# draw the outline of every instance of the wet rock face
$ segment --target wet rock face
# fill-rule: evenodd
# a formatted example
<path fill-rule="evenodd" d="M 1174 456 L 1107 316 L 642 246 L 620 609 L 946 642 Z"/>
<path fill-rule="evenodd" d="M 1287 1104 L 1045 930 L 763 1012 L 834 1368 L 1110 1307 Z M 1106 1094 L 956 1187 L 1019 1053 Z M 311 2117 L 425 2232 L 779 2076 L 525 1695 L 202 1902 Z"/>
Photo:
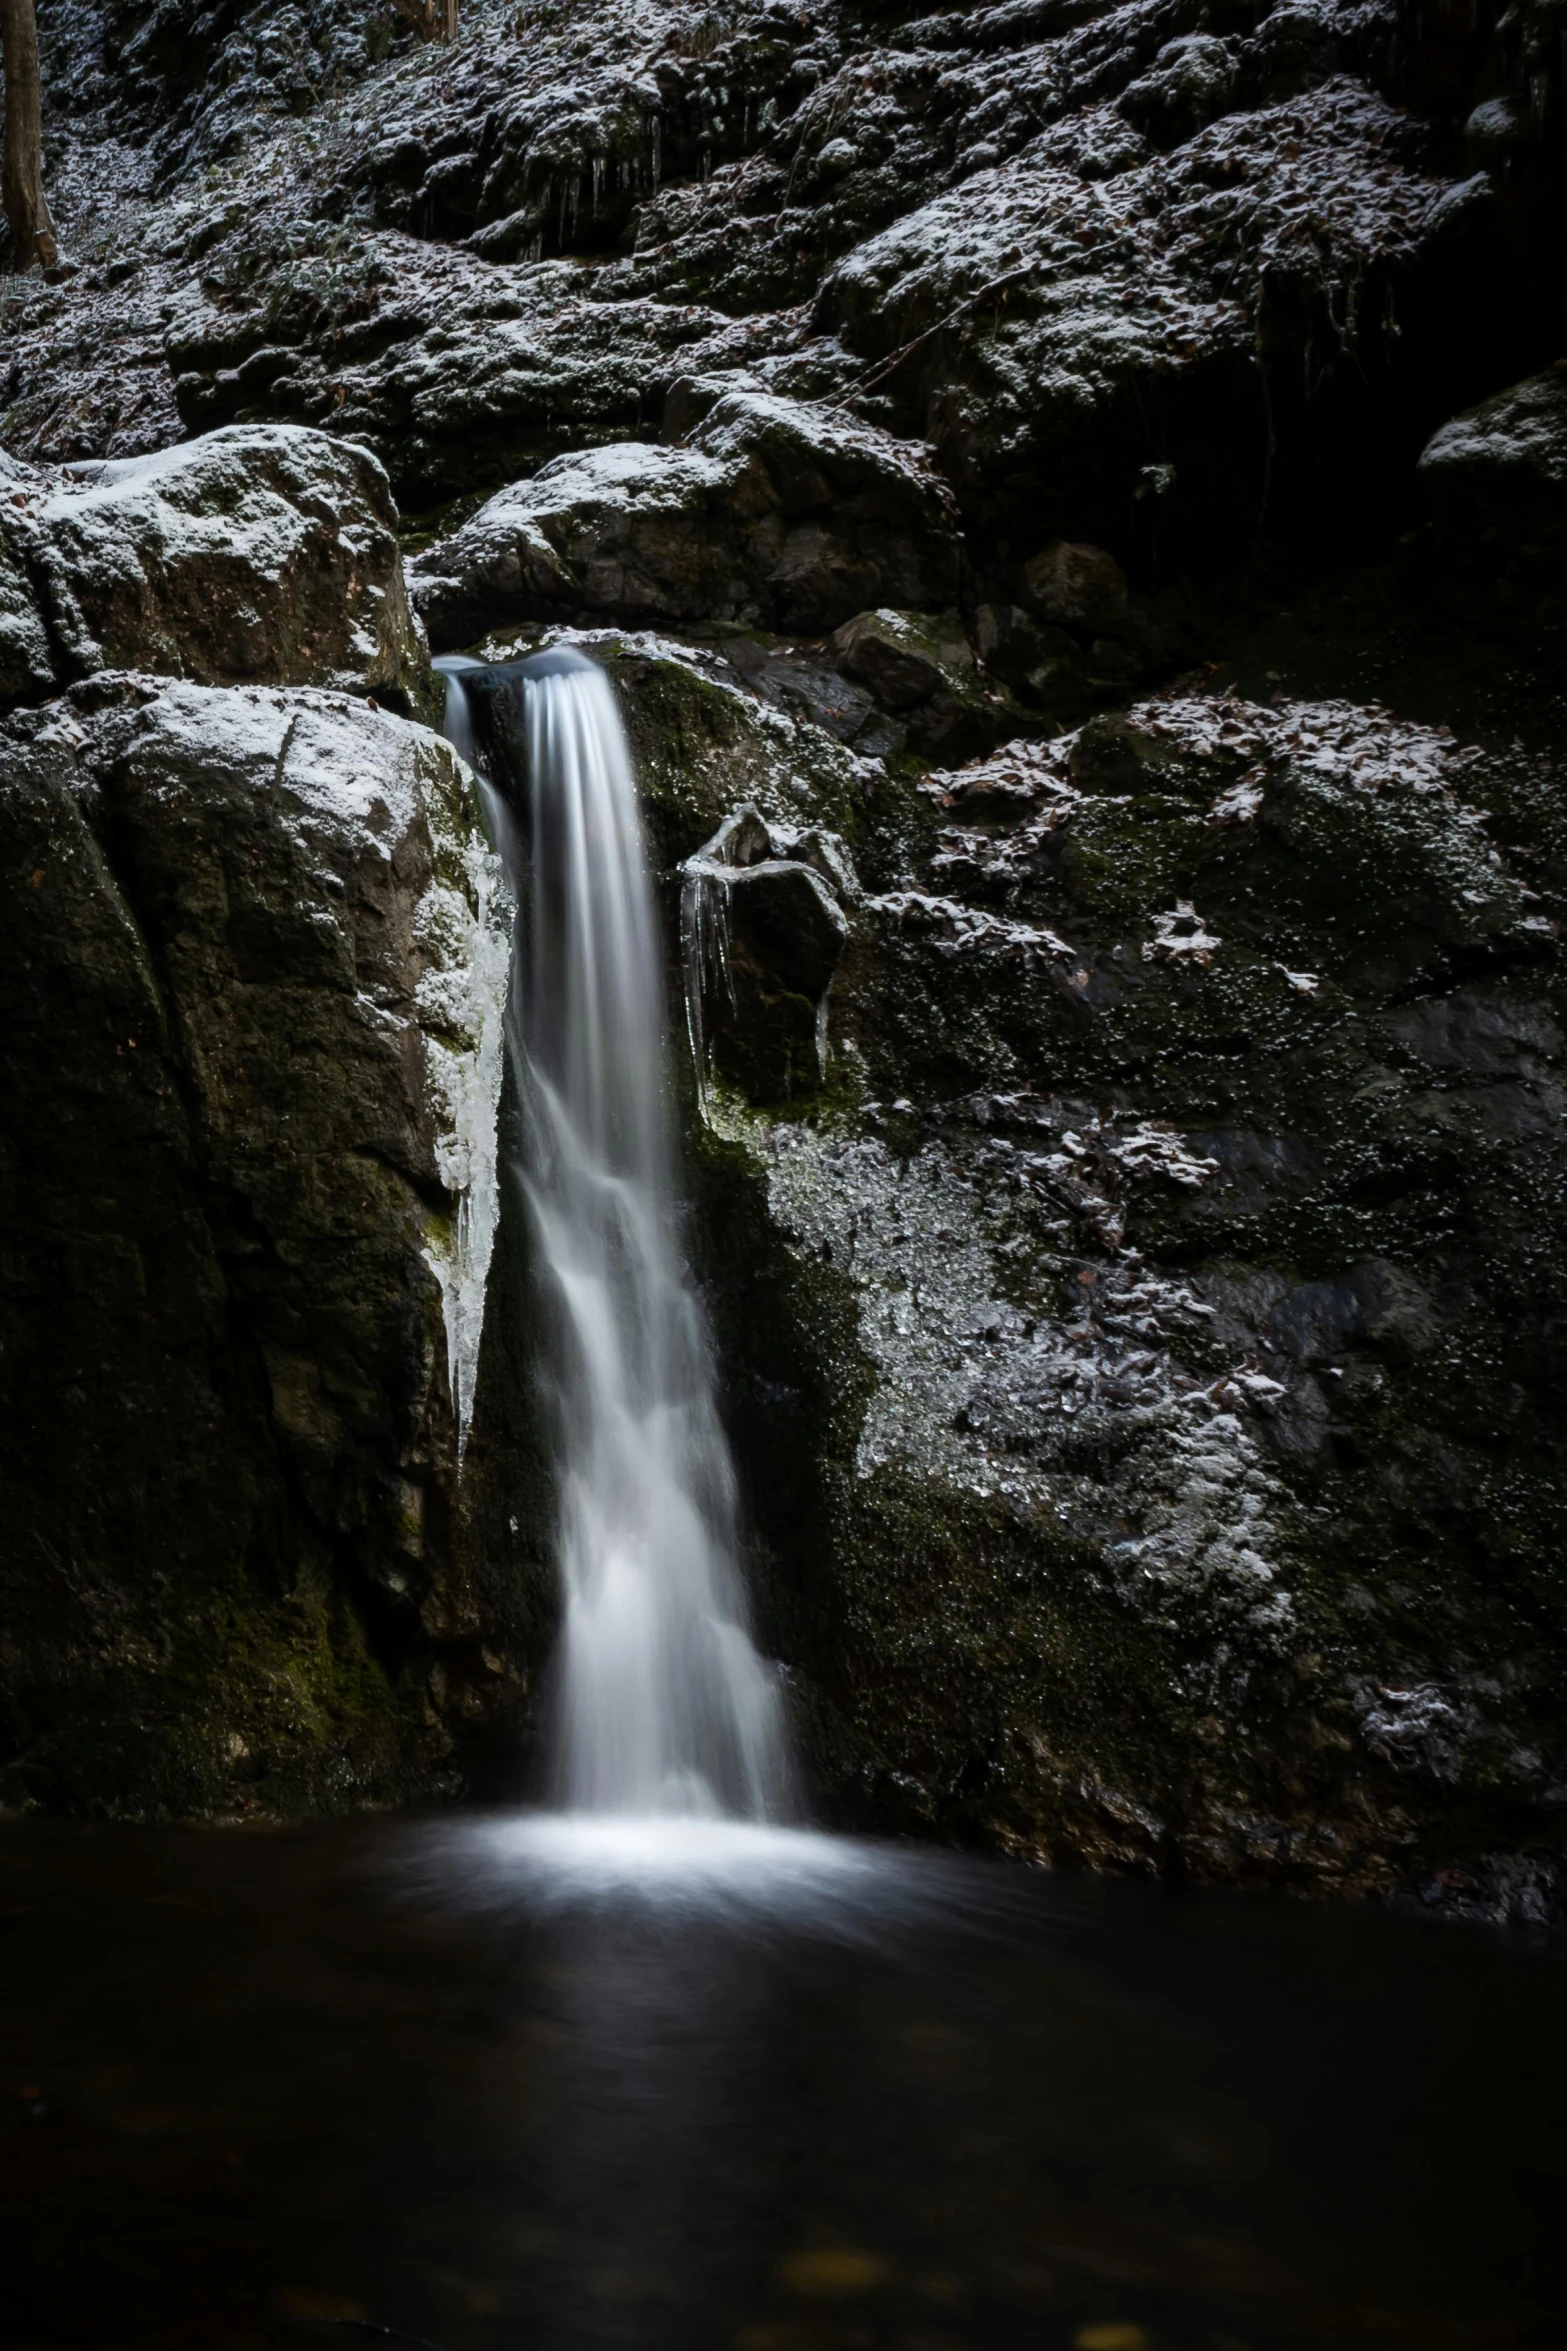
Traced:
<path fill-rule="evenodd" d="M 488 1685 L 477 1651 L 481 1606 L 461 1533 L 455 1404 L 456 1207 L 494 1183 L 499 1004 L 482 1001 L 487 876 L 460 769 L 437 738 L 352 700 L 311 690 L 211 689 L 112 672 L 4 725 L 6 1120 L 3 1398 L 7 1562 L 0 1672 L 4 1800 L 130 1812 L 331 1806 L 390 1797 L 439 1774 L 451 1740 L 426 1692 L 433 1667 Z M 505 1606 L 492 1594 L 481 1620 L 502 1647 Z M 489 1169 L 474 1164 L 488 1095 Z"/>
<path fill-rule="evenodd" d="M 747 1108 L 743 1073 L 709 1095 L 708 1182 L 755 1185 L 749 1210 L 714 1208 L 719 1253 L 746 1237 L 746 1271 L 719 1274 L 742 1446 L 774 1563 L 768 1601 L 795 1650 L 841 1802 L 1042 1856 L 1360 1890 L 1410 1876 L 1469 1839 L 1551 1841 L 1561 1740 L 1550 1693 L 1564 1624 L 1552 1560 L 1559 1489 L 1552 1359 L 1563 1174 L 1561 1032 L 1555 920 L 1490 847 L 1471 794 L 1494 781 L 1446 735 L 1342 704 L 1259 706 L 1191 696 L 1149 702 L 1048 745 L 1025 742 L 917 787 L 931 814 L 916 854 L 856 903 L 828 1014 L 830 1117 Z M 1506 1403 L 1480 1401 L 1505 1355 Z M 809 1605 L 793 1580 L 815 1559 Z"/>
<path fill-rule="evenodd" d="M 406 600 L 387 478 L 375 458 L 318 433 L 282 426 L 234 427 L 147 457 L 81 464 L 65 476 L 15 468 L 0 513 L 0 691 L 30 699 L 99 670 L 142 664 L 211 684 L 269 681 L 339 686 L 408 701 L 425 662 Z"/>
<path fill-rule="evenodd" d="M 861 895 L 848 852 L 838 836 L 817 826 L 802 833 L 767 824 L 754 807 L 746 807 L 727 819 L 716 835 L 682 866 L 680 920 L 688 1038 L 700 1086 L 714 1073 L 741 1087 L 752 1102 L 782 1101 L 815 1093 L 826 1076 L 828 996 L 850 926 L 844 909 Z"/>
<path fill-rule="evenodd" d="M 5 461 L 0 519 L 0 675 L 11 710 L 0 755 L 7 1124 L 1 1161 L 0 1425 L 8 1551 L 0 1598 L 0 1802 L 127 1813 L 295 1812 L 396 1799 L 449 1778 L 455 1736 L 514 1714 L 538 1633 L 519 1645 L 535 1525 L 519 1471 L 514 1382 L 502 1345 L 482 1412 L 476 1399 L 500 1203 L 499 1120 L 510 915 L 465 772 L 444 743 L 400 714 L 429 688 L 424 647 L 407 605 L 386 477 L 372 456 L 307 430 L 264 425 L 66 474 Z M 506 1457 L 507 1512 L 496 1511 L 496 1452 Z"/>

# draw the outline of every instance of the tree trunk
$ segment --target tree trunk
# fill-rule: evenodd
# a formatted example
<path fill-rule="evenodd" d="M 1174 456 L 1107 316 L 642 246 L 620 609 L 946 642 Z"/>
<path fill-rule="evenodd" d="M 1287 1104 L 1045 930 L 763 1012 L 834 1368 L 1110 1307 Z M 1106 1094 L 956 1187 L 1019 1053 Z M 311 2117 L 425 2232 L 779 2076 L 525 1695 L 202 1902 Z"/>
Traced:
<path fill-rule="evenodd" d="M 392 0 L 393 8 L 411 27 L 421 40 L 434 40 L 445 43 L 456 39 L 459 19 L 459 0 Z M 0 5 L 10 5 L 12 0 L 0 0 Z"/>
<path fill-rule="evenodd" d="M 4 75 L 4 155 L 0 189 L 11 238 L 11 267 L 19 272 L 29 269 L 35 261 L 49 268 L 57 258 L 57 248 L 43 187 L 40 68 L 33 0 L 0 0 L 0 54 Z"/>

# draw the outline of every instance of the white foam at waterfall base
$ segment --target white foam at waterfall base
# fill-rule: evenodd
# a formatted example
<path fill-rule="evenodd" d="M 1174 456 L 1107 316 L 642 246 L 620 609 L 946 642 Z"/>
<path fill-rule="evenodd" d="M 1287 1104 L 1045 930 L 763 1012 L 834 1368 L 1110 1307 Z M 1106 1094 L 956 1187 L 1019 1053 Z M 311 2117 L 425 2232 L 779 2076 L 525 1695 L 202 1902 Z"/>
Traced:
<path fill-rule="evenodd" d="M 530 1827 L 535 1851 L 611 1854 L 736 1860 L 749 1847 L 737 1831 L 786 1818 L 793 1807 L 777 1673 L 752 1642 L 736 1552 L 734 1471 L 719 1420 L 709 1337 L 676 1241 L 662 969 L 652 890 L 627 742 L 609 679 L 583 656 L 559 652 L 487 676 L 485 692 L 519 696 L 529 789 L 525 823 L 492 778 L 486 797 L 490 823 L 520 908 L 508 1040 L 524 1115 L 525 1152 L 518 1174 L 529 1217 L 543 1333 L 538 1371 L 555 1434 L 563 1627 L 555 1671 L 555 1793 L 573 1828 Z M 449 735 L 471 762 L 481 753 L 461 670 L 449 669 Z"/>
<path fill-rule="evenodd" d="M 692 1924 L 758 1930 L 771 1940 L 783 1932 L 861 1946 L 921 1948 L 932 1929 L 1006 1938 L 1023 1922 L 1037 1926 L 1038 1874 L 995 1859 L 818 1832 L 801 1827 L 719 1817 L 530 1812 L 479 1816 L 428 1824 L 401 1846 L 393 1869 L 405 1893 L 453 1908 L 524 1919 L 580 1916 L 630 1922 L 637 1933 Z M 1076 1905 L 1073 1890 L 1058 1881 L 1048 1897 L 1057 1925 L 1069 1930 Z"/>
<path fill-rule="evenodd" d="M 535 1912 L 632 1899 L 665 1910 L 838 1915 L 850 1916 L 876 1880 L 908 1865 L 850 1840 L 758 1821 L 671 1813 L 632 1815 L 543 1812 L 508 1816 L 468 1825 L 443 1849 L 442 1866 L 449 1880 L 455 1866 L 470 1898 L 483 1902 L 519 1896 Z"/>

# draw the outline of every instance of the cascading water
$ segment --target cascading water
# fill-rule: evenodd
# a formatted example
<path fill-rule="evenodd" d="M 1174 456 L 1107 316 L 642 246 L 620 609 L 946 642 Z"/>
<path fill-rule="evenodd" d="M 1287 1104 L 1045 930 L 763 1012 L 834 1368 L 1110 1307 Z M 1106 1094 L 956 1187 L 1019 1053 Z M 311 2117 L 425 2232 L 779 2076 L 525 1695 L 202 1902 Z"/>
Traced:
<path fill-rule="evenodd" d="M 734 1476 L 716 1408 L 710 1345 L 672 1227 L 674 1159 L 666 1103 L 666 1041 L 657 922 L 628 747 L 609 679 L 584 655 L 563 649 L 483 674 L 487 705 L 522 751 L 529 808 L 524 826 L 493 780 L 481 779 L 490 826 L 515 888 L 518 918 L 508 1039 L 524 1114 L 524 1186 L 545 1313 L 542 1379 L 556 1428 L 564 1618 L 557 1672 L 557 1794 L 570 1812 L 775 1820 L 789 1808 L 789 1774 L 776 1675 L 752 1646 L 736 1557 Z M 473 663 L 447 662 L 447 737 L 477 767 Z"/>

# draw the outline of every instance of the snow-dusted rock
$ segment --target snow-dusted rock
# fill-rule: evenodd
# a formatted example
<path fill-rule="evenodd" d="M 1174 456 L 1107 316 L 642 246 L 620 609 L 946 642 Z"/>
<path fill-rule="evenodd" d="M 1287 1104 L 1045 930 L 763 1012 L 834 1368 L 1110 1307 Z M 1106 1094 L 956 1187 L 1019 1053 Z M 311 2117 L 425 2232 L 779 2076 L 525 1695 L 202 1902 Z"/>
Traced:
<path fill-rule="evenodd" d="M 1439 428 L 1420 459 L 1420 473 L 1439 528 L 1454 539 L 1487 544 L 1523 555 L 1557 553 L 1567 544 L 1567 362 L 1507 389 Z"/>
<path fill-rule="evenodd" d="M 959 626 L 922 623 L 912 616 L 885 609 L 860 613 L 833 633 L 833 649 L 845 671 L 863 680 L 887 709 L 900 712 L 916 709 L 958 684 L 960 691 L 972 681 L 974 664 L 971 650 Z"/>
<path fill-rule="evenodd" d="M 0 608 L 10 615 L 18 581 L 28 583 L 34 621 L 0 625 L 0 646 L 13 647 L 2 681 L 14 698 L 106 668 L 137 667 L 219 684 L 261 681 L 371 691 L 406 701 L 422 662 L 404 591 L 390 490 L 382 466 L 366 451 L 303 427 L 254 425 L 231 427 L 145 457 L 79 464 L 61 474 L 35 475 L 0 499 Z"/>
<path fill-rule="evenodd" d="M 745 620 L 791 629 L 825 629 L 869 604 L 939 605 L 951 599 L 958 577 L 957 541 L 948 499 L 925 451 L 833 410 L 722 380 L 686 388 L 674 414 L 691 419 L 683 446 L 619 443 L 562 457 L 498 494 L 452 536 L 410 565 L 410 590 L 437 646 L 455 646 L 517 621 L 586 612 L 619 618 Z"/>
<path fill-rule="evenodd" d="M 27 568 L 4 523 L 0 519 L 0 709 L 17 700 L 38 698 L 53 689 L 54 673 L 48 638 Z M 0 470 L 0 502 L 27 496 L 22 468 Z"/>
<path fill-rule="evenodd" d="M 6 1756 L 28 1753 L 6 1801 L 68 1801 L 73 1766 L 55 1730 L 130 1744 L 103 1805 L 227 1807 L 234 1768 L 223 1743 L 237 1729 L 273 1804 L 347 1802 L 426 1781 L 442 1749 L 417 1687 L 437 1641 L 475 1631 L 456 1479 L 496 1210 L 496 1126 L 508 937 L 493 862 L 476 829 L 467 774 L 442 740 L 361 700 L 307 689 L 225 689 L 111 672 L 0 725 L 0 985 L 7 1006 L 0 1377 L 8 1439 L 1 1468 L 10 1614 L 0 1685 Z"/>
<path fill-rule="evenodd" d="M 1159 145 L 1173 145 L 1232 105 L 1237 75 L 1236 46 L 1205 32 L 1183 34 L 1165 44 L 1148 70 L 1123 91 L 1117 103 L 1121 112 Z"/>
<path fill-rule="evenodd" d="M 831 0 L 585 0 L 569 10 L 484 11 L 481 39 L 419 48 L 342 0 L 262 0 L 246 11 L 116 10 L 46 6 L 52 169 L 76 274 L 8 286 L 0 439 L 35 462 L 134 455 L 238 419 L 288 418 L 373 447 L 412 512 L 526 480 L 510 601 L 592 634 L 625 699 L 655 859 L 667 878 L 742 805 L 762 815 L 765 849 L 719 886 L 736 911 L 793 905 L 808 946 L 827 889 L 851 926 L 833 977 L 828 1087 L 792 1117 L 716 1043 L 709 1107 L 734 1130 L 693 1139 L 691 1236 L 722 1353 L 769 1639 L 793 1669 L 817 1783 L 851 1816 L 1086 1861 L 1362 1889 L 1484 1843 L 1483 1885 L 1525 1884 L 1561 1809 L 1510 1753 L 1560 1751 L 1559 1440 L 1561 1004 L 1550 774 L 1341 703 L 1263 707 L 1182 691 L 1053 738 L 1228 651 L 1200 583 L 1257 545 L 1346 556 L 1408 496 L 1412 455 L 1433 424 L 1560 356 L 1562 46 L 1544 0 L 1484 4 L 1417 38 L 1415 0 L 1298 0 L 1216 12 L 1193 0 L 1025 0 L 925 17 Z M 36 1272 L 57 1206 L 0 1147 L 0 1173 L 33 1218 L 20 1260 L 45 1345 L 55 1317 L 93 1447 L 70 1466 L 177 1560 L 112 1661 L 179 1648 L 199 1689 L 290 1692 L 243 1725 L 257 1762 L 336 1748 L 362 1788 L 372 1690 L 445 1727 L 485 1719 L 481 1657 L 526 1581 L 528 1507 L 547 1482 L 526 1432 L 485 1553 L 512 1571 L 478 1617 L 447 1573 L 420 1602 L 344 1600 L 374 1548 L 356 1532 L 301 1536 L 291 1623 L 241 1607 L 246 1672 L 193 1560 L 219 1506 L 306 1528 L 305 1490 L 239 1437 L 195 1475 L 217 1363 L 243 1426 L 267 1363 L 231 1336 L 303 1312 L 248 1195 L 159 1139 L 209 1084 L 158 1062 L 133 1132 L 103 1077 L 135 1081 L 166 986 L 167 925 L 99 718 L 79 694 L 49 722 L 94 826 L 64 889 L 50 847 L 14 833 L 1 944 L 20 1007 L 1 1046 L 81 1148 L 35 1119 L 61 1199 L 110 1201 Z M 930 442 L 959 495 L 973 577 L 960 596 L 897 583 L 852 479 L 808 452 L 826 500 L 751 410 L 737 450 L 713 412 L 736 393 Z M 483 1062 L 438 1021 L 469 942 L 494 950 L 465 879 L 417 900 L 444 949 L 418 976 L 432 1162 L 417 1191 L 467 1377 L 474 1231 L 445 1214 L 483 1125 Z M 161 788 L 247 961 L 239 1012 L 271 1000 L 310 1044 L 298 942 L 332 932 L 335 894 L 263 853 L 265 904 L 219 861 L 166 764 Z M 982 687 L 1008 686 L 1050 735 L 917 780 L 944 691 L 907 703 L 906 630 L 962 604 Z M 1466 561 L 1493 526 L 1504 554 L 1555 511 L 1520 416 L 1499 435 L 1442 434 L 1437 512 Z M 211 1351 L 136 1451 L 95 1392 L 210 1259 Z M 155 1705 L 105 1754 L 91 1689 L 21 1723 L 22 1800 L 121 1801 Z M 58 674 L 25 546 L 0 586 L 2 693 L 40 701 Z M 345 1286 L 368 1246 L 351 1220 L 394 1172 L 376 1148 L 282 1158 L 339 1215 Z M 848 677 L 823 647 L 723 625 L 724 612 L 899 616 Z M 321 1365 L 323 1410 L 375 1403 L 362 1328 L 263 1335 Z M 413 1456 L 386 1558 L 443 1555 L 444 1486 Z M 1403 595 L 1390 573 L 1366 593 L 1367 642 L 1314 645 L 1305 675 L 1348 688 Z M 158 1240 L 144 1160 L 207 1220 L 213 1245 Z M 216 1711 L 160 1783 L 188 1810 L 207 1803 Z M 439 1283 L 416 1251 L 404 1299 L 440 1373 Z M 57 1555 L 66 1582 L 113 1537 L 82 1507 Z M 18 524 L 52 482 L 0 463 L 0 508 Z M 1531 737 L 1522 683 L 1497 671 L 1495 737 Z M 485 1380 L 461 1492 L 476 1491 L 498 1384 Z M 37 1716 L 82 1727 L 74 1792 Z M 835 879 L 820 827 L 851 841 L 864 894 Z M 812 1072 L 808 987 L 790 1001 L 800 1071 Z M 0 1695 L 15 1627 L 0 1574 Z M 1438 698 L 1444 657 L 1408 608 Z"/>
<path fill-rule="evenodd" d="M 1223 116 L 1166 156 L 1085 180 L 1078 157 L 1041 138 L 1031 153 L 973 174 L 858 245 L 823 278 L 814 321 L 874 364 L 874 379 L 910 429 L 928 436 L 969 514 L 1007 532 L 1124 532 L 1131 508 L 1206 528 L 1256 496 L 1267 445 L 1257 430 L 1256 350 L 1249 290 L 1262 281 L 1289 286 L 1307 314 L 1336 283 L 1408 270 L 1421 250 L 1438 187 L 1403 164 L 1404 123 L 1394 108 L 1348 80 L 1333 80 L 1275 107 Z M 1183 106 L 1203 78 L 1216 104 L 1219 42 L 1205 40 L 1165 56 L 1157 83 Z"/>
<path fill-rule="evenodd" d="M 768 1495 L 765 1537 L 802 1579 L 825 1557 L 845 1602 L 803 1664 L 858 1727 L 882 1817 L 983 1830 L 1011 1850 L 1156 1866 L 1166 1837 L 1206 1876 L 1250 1875 L 1256 1822 L 1303 1883 L 1369 1888 L 1399 1873 L 1409 1821 L 1440 1850 L 1447 1798 L 1418 1746 L 1363 1732 L 1356 1682 L 1410 1690 L 1459 1677 L 1507 1561 L 1555 1557 L 1555 1290 L 1538 1277 L 1561 1229 L 1562 1049 L 1553 921 L 1480 813 L 1506 766 L 1378 707 L 1179 692 L 1045 741 L 1027 739 L 910 787 L 936 822 L 854 841 L 866 882 L 827 1001 L 827 1101 L 791 1107 L 754 1082 L 733 1028 L 718 1033 L 703 1106 L 722 1150 L 743 1150 L 771 1220 L 722 1223 L 714 1246 L 748 1490 Z M 1476 1801 L 1497 1758 L 1541 1825 L 1555 1802 L 1531 1724 L 1553 1706 L 1554 1634 L 1511 1686 L 1514 1628 L 1500 1623 L 1484 1656 L 1464 1801 Z M 774 830 L 739 811 L 707 855 L 768 873 Z M 1494 1363 L 1511 1417 L 1476 1428 L 1475 1397 Z M 1003 1758 L 970 1798 L 957 1760 L 982 1750 Z M 719 969 L 701 998 L 709 1022 L 729 1020 Z M 1175 1687 L 1194 1727 L 1162 1711 Z"/>

